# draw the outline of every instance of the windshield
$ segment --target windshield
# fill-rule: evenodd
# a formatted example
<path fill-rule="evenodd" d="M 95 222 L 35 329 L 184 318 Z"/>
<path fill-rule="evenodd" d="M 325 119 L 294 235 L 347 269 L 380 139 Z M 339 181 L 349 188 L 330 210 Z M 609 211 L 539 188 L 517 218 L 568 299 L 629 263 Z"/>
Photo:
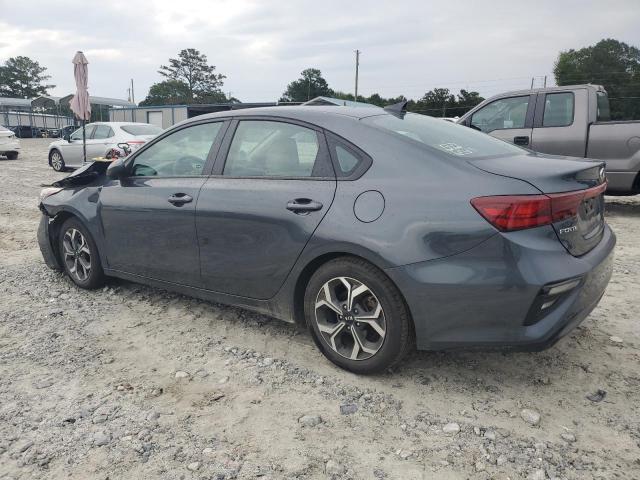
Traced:
<path fill-rule="evenodd" d="M 163 132 L 163 129 L 157 126 L 149 124 L 139 124 L 135 125 L 125 125 L 120 127 L 123 131 L 130 134 L 135 136 L 148 135 L 157 135 Z"/>
<path fill-rule="evenodd" d="M 470 128 L 440 119 L 418 114 L 408 113 L 402 118 L 392 115 L 381 115 L 364 118 L 362 121 L 395 134 L 423 144 L 436 150 L 449 155 L 471 159 L 489 156 L 523 154 L 523 149 Z"/>

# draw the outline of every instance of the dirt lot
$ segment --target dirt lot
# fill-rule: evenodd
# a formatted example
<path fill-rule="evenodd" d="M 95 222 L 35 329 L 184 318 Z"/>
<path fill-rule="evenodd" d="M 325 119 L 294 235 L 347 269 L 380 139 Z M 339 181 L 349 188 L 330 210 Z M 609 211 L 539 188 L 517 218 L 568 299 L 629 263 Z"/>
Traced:
<path fill-rule="evenodd" d="M 581 327 L 553 348 L 542 353 L 460 352 L 414 354 L 394 372 L 374 377 L 359 377 L 334 368 L 318 352 L 306 332 L 267 317 L 114 279 L 104 291 L 79 291 L 65 277 L 49 270 L 43 263 L 35 239 L 39 214 L 35 201 L 41 185 L 62 177 L 46 165 L 46 140 L 22 140 L 24 150 L 18 161 L 0 161 L 0 479 L 64 478 L 77 479 L 248 479 L 315 478 L 392 479 L 524 478 L 541 479 L 640 478 L 640 329 L 639 325 L 640 249 L 640 198 L 608 198 L 608 220 L 619 237 L 614 275 L 603 301 Z"/>

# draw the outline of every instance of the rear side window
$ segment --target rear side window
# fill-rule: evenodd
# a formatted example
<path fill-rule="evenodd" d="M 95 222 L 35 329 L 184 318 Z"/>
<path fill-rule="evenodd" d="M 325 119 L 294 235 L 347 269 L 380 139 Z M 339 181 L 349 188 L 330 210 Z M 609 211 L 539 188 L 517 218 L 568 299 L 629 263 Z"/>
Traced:
<path fill-rule="evenodd" d="M 610 109 L 610 105 L 607 93 L 603 91 L 598 91 L 596 95 L 597 95 L 597 121 L 601 121 L 603 122 L 611 120 Z"/>
<path fill-rule="evenodd" d="M 525 124 L 529 101 L 529 95 L 517 97 L 505 98 L 497 100 L 483 107 L 473 114 L 471 121 L 471 125 L 485 133 L 503 129 L 513 129 L 524 128 Z"/>
<path fill-rule="evenodd" d="M 552 93 L 546 95 L 543 119 L 543 127 L 555 127 L 568 126 L 573 123 L 574 111 L 574 95 L 570 92 L 564 92 L 562 93 Z"/>
<path fill-rule="evenodd" d="M 157 126 L 148 124 L 141 124 L 137 125 L 124 125 L 120 127 L 123 131 L 131 135 L 137 136 L 142 135 L 158 135 L 163 132 L 163 129 Z"/>
<path fill-rule="evenodd" d="M 224 168 L 223 174 L 228 176 L 289 177 L 315 177 L 314 170 L 320 149 L 320 145 L 316 131 L 302 126 L 283 122 L 258 120 L 246 120 L 239 122 L 232 141 Z"/>

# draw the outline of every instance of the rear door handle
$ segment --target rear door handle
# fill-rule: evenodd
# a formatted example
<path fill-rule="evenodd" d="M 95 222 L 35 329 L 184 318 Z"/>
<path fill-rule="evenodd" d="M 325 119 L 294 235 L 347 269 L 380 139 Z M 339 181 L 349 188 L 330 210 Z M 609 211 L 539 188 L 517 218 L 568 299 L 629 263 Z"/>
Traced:
<path fill-rule="evenodd" d="M 168 202 L 176 206 L 181 206 L 184 204 L 192 202 L 193 198 L 187 194 L 183 193 L 177 193 L 168 197 Z"/>
<path fill-rule="evenodd" d="M 298 198 L 287 202 L 286 208 L 291 211 L 297 214 L 308 214 L 309 212 L 321 210 L 323 206 L 322 203 L 306 198 Z"/>
<path fill-rule="evenodd" d="M 525 146 L 529 145 L 529 136 L 515 136 L 513 140 L 514 144 L 519 145 Z"/>

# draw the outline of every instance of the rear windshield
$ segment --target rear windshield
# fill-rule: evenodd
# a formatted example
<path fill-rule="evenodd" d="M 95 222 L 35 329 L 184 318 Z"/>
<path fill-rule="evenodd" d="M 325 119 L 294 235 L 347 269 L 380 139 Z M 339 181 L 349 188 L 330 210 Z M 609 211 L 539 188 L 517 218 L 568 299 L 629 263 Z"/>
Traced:
<path fill-rule="evenodd" d="M 146 124 L 140 124 L 138 125 L 126 125 L 119 127 L 125 132 L 135 136 L 150 135 L 157 135 L 163 132 L 163 129 L 154 125 Z"/>
<path fill-rule="evenodd" d="M 361 121 L 391 132 L 401 137 L 413 140 L 443 153 L 457 157 L 471 159 L 489 156 L 523 154 L 523 149 L 470 128 L 437 118 L 416 114 L 408 113 L 402 118 L 388 114 L 365 118 Z"/>

